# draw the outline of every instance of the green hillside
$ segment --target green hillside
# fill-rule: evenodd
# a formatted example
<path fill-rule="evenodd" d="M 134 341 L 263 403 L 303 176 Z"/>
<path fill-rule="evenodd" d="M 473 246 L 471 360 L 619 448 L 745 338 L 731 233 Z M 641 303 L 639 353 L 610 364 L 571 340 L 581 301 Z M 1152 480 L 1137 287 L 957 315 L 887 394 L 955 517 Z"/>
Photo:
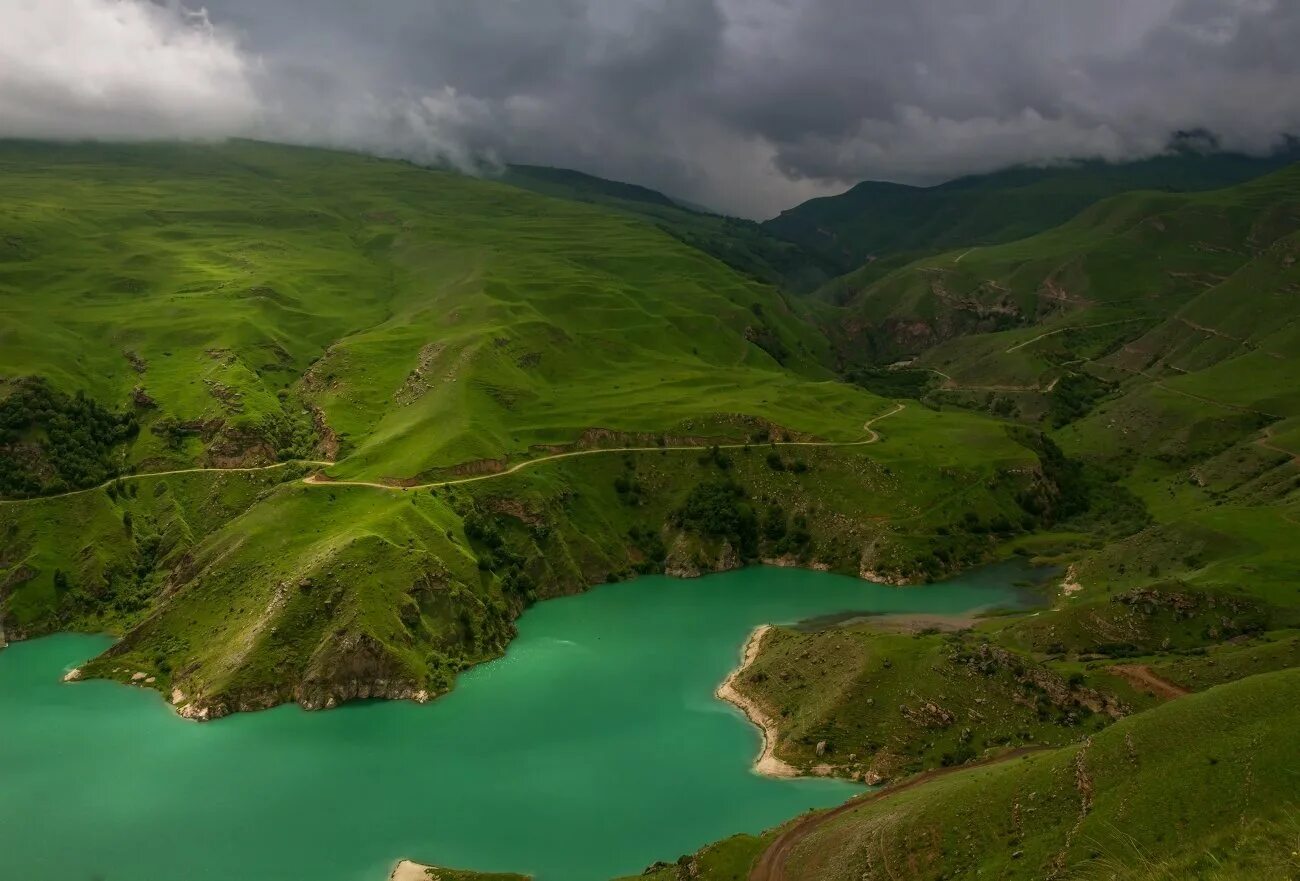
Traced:
<path fill-rule="evenodd" d="M 690 877 L 711 881 L 737 878 L 833 881 L 851 879 L 1097 878 L 1139 881 L 1198 879 L 1205 881 L 1284 881 L 1300 870 L 1294 756 L 1300 674 L 1295 669 L 1252 677 L 1168 704 L 1119 723 L 1077 744 L 935 778 L 912 787 L 863 799 L 858 806 L 797 820 L 761 838 L 741 837 L 647 876 L 659 881 Z"/>
<path fill-rule="evenodd" d="M 4 245 L 0 265 L 3 317 L 0 376 L 41 376 L 65 394 L 80 391 L 109 411 L 131 408 L 139 425 L 117 467 L 150 469 L 196 463 L 259 464 L 285 455 L 342 460 L 338 474 L 406 479 L 485 458 L 528 455 L 532 446 L 575 443 L 588 429 L 736 437 L 728 421 L 770 420 L 795 433 L 852 439 L 880 403 L 830 381 L 826 343 L 768 287 L 746 281 L 705 255 L 630 217 L 458 175 L 344 154 L 244 143 L 219 146 L 87 147 L 9 143 L 0 148 L 0 167 L 6 180 Z"/>
<path fill-rule="evenodd" d="M 1132 190 L 1200 191 L 1228 186 L 1270 173 L 1300 158 L 1295 148 L 1268 158 L 1180 151 L 1146 160 L 1124 163 L 1090 161 L 1043 168 L 1024 167 L 965 177 L 927 188 L 871 181 L 863 182 L 841 195 L 810 200 L 763 224 L 766 229 L 837 266 L 840 273 L 852 272 L 872 260 L 899 255 L 911 255 L 1012 241 L 1054 227 L 1101 199 Z M 824 293 L 829 297 L 844 297 L 847 284 L 835 281 Z"/>
<path fill-rule="evenodd" d="M 921 623 L 899 630 L 879 621 L 775 631 L 735 686 L 775 722 L 776 756 L 801 769 L 891 783 L 882 798 L 836 816 L 794 843 L 780 831 L 732 839 L 651 876 L 658 878 L 887 878 L 906 865 L 908 878 L 1246 879 L 1295 876 L 1295 789 L 1283 757 L 1296 751 L 1292 712 L 1300 606 L 1300 454 L 1296 389 L 1300 374 L 1300 166 L 1231 188 L 1202 194 L 1132 193 L 1099 203 L 1058 228 L 1023 240 L 924 259 L 866 281 L 839 319 L 844 357 L 868 361 L 851 373 L 871 388 L 896 390 L 939 412 L 983 411 L 1037 432 L 1041 461 L 1062 493 L 1054 528 L 1012 540 L 1007 546 L 1065 570 L 1048 590 L 1049 608 L 970 621 Z M 1011 747 L 1048 750 L 999 765 L 928 779 L 948 768 L 990 760 Z M 1076 491 L 1093 499 L 1083 511 L 1069 503 Z"/>
<path fill-rule="evenodd" d="M 1068 568 L 1051 613 L 981 624 L 978 635 L 1034 664 L 1044 663 L 1139 708 L 1143 701 L 1107 669 L 1128 659 L 1163 669 L 1178 663 L 1169 653 L 1195 652 L 1231 640 L 1222 650 L 1253 658 L 1250 640 L 1274 638 L 1300 622 L 1296 528 L 1300 523 L 1300 401 L 1293 391 L 1300 379 L 1300 348 L 1295 330 L 1300 308 L 1300 166 L 1226 190 L 1188 195 L 1133 193 L 1100 203 L 1061 227 L 1022 241 L 923 260 L 866 287 L 850 310 L 860 334 L 884 361 L 910 357 L 907 368 L 866 370 L 864 383 L 921 381 L 911 392 L 933 408 L 983 411 L 1042 430 L 1061 453 L 1057 484 L 1098 492 L 1107 502 L 1018 547 Z M 845 724 L 856 712 L 848 699 L 815 716 L 820 726 Z M 1220 661 L 1243 674 L 1253 669 L 1233 654 Z"/>
<path fill-rule="evenodd" d="M 72 629 L 122 636 L 77 674 L 148 684 L 188 717 L 207 718 L 294 701 L 314 709 L 368 697 L 432 699 L 454 687 L 458 672 L 502 653 L 529 604 L 647 572 L 692 576 L 767 561 L 911 585 L 1016 554 L 1055 568 L 1024 588 L 1042 601 L 1031 610 L 956 621 L 823 621 L 772 630 L 734 688 L 772 721 L 775 755 L 796 768 L 895 786 L 828 819 L 727 841 L 651 873 L 660 878 L 798 878 L 972 877 L 1285 878 L 1294 866 L 1295 667 L 1300 618 L 1300 165 L 1219 191 L 1135 192 L 1096 202 L 1103 189 L 1160 173 L 1168 187 L 1240 174 L 1256 159 L 1172 157 L 1144 165 L 991 176 L 1038 199 L 1072 186 L 1094 203 L 1066 223 L 1019 240 L 878 262 L 840 281 L 833 301 L 790 301 L 773 285 L 803 258 L 756 227 L 686 210 L 651 192 L 559 170 L 517 167 L 495 181 L 342 153 L 253 143 L 110 146 L 0 142 L 0 641 Z M 777 875 L 754 859 L 771 845 L 782 854 Z"/>
<path fill-rule="evenodd" d="M 0 147 L 5 178 L 0 421 L 0 477 L 9 500 L 0 502 L 0 628 L 11 638 L 67 629 L 119 632 L 125 638 L 84 673 L 148 682 L 196 716 L 296 701 L 314 707 L 363 696 L 435 696 L 451 687 L 456 671 L 501 652 L 529 603 L 646 571 L 688 575 L 765 560 L 922 581 L 995 557 L 1002 543 L 1049 520 L 1053 485 L 1035 451 L 986 417 L 900 406 L 836 379 L 829 342 L 774 291 L 622 210 L 547 197 L 495 182 L 345 154 L 242 142 L 220 145 L 68 146 L 9 143 Z M 953 524 L 943 556 L 932 553 L 938 523 Z"/>
<path fill-rule="evenodd" d="M 536 166 L 510 165 L 500 179 L 511 185 L 556 197 L 599 205 L 633 215 L 652 224 L 675 238 L 716 258 L 744 275 L 792 292 L 809 292 L 843 271 L 834 261 L 773 233 L 757 222 L 712 213 L 676 202 L 663 194 L 641 186 L 608 180 L 571 170 Z"/>

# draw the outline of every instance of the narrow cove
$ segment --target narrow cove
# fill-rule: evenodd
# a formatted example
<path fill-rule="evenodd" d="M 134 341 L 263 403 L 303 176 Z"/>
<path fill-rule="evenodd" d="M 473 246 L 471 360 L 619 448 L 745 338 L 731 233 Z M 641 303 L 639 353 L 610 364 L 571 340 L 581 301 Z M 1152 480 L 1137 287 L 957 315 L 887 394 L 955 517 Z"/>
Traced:
<path fill-rule="evenodd" d="M 320 714 L 288 706 L 200 725 L 177 718 L 156 693 L 100 681 L 61 684 L 61 673 L 108 646 L 106 637 L 62 635 L 14 645 L 0 653 L 0 845 L 6 872 L 26 881 L 159 881 L 180 877 L 199 881 L 381 881 L 399 857 L 463 868 L 530 873 L 539 881 L 605 881 L 736 832 L 756 832 L 808 809 L 838 804 L 861 788 L 841 780 L 771 780 L 752 773 L 760 733 L 713 692 L 738 662 L 739 649 L 755 626 L 851 612 L 950 615 L 1021 605 L 1024 567 L 1006 563 L 936 585 L 900 589 L 802 569 L 751 568 L 691 581 L 651 576 L 540 604 L 525 614 L 506 657 L 462 674 L 453 693 L 429 705 L 387 702 L 353 704 Z"/>

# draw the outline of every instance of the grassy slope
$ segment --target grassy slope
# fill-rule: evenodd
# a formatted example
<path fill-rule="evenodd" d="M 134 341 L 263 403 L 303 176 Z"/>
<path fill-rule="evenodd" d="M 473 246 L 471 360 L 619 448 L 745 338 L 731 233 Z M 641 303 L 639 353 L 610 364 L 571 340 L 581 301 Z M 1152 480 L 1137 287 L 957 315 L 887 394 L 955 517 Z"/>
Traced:
<path fill-rule="evenodd" d="M 1300 402 L 1293 390 L 1300 375 L 1300 338 L 1296 295 L 1300 286 L 1300 166 L 1231 189 L 1198 195 L 1132 194 L 1097 205 L 1058 229 L 1019 242 L 936 258 L 896 272 L 867 291 L 860 305 L 865 324 L 885 327 L 893 316 L 911 316 L 911 352 L 920 352 L 918 366 L 941 372 L 946 382 L 926 396 L 933 402 L 1009 412 L 1029 421 L 1043 420 L 1067 453 L 1099 465 L 1144 501 L 1157 523 L 1123 544 L 1098 548 L 1078 565 L 1085 592 L 1119 591 L 1172 579 L 1208 588 L 1245 589 L 1274 604 L 1295 606 L 1293 533 L 1300 475 L 1294 442 Z M 1073 381 L 1092 383 L 1101 395 L 1069 411 L 1061 392 Z"/>
<path fill-rule="evenodd" d="M 786 211 L 763 226 L 834 263 L 847 273 L 875 258 L 949 250 L 1011 241 L 1037 233 L 1063 223 L 1094 202 L 1126 191 L 1144 189 L 1195 191 L 1227 186 L 1267 174 L 1298 158 L 1296 150 L 1260 160 L 1239 155 L 1180 153 L 1132 163 L 1087 162 L 1053 168 L 1020 168 L 962 178 L 928 188 L 865 181 L 842 195 L 811 200 Z M 844 287 L 835 281 L 833 291 Z"/>
<path fill-rule="evenodd" d="M 1296 789 L 1292 764 L 1300 675 L 1295 670 L 1256 677 L 1182 700 L 1118 724 L 1081 745 L 921 787 L 890 802 L 836 819 L 798 846 L 789 865 L 793 876 L 831 880 L 882 871 L 885 861 L 906 860 L 916 878 L 973 877 L 981 871 L 1005 878 L 1117 876 L 1132 878 L 1287 878 L 1295 871 Z"/>
<path fill-rule="evenodd" d="M 1300 869 L 1295 846 L 1300 830 L 1293 760 L 1300 702 L 1300 670 L 1253 676 L 1122 720 L 1086 741 L 988 767 L 961 771 L 863 805 L 820 825 L 793 847 L 782 876 L 789 879 L 956 879 L 992 877 L 1011 880 L 1040 878 L 1229 881 L 1289 879 Z M 710 881 L 747 876 L 749 866 L 776 836 L 770 832 L 761 839 L 742 837 L 724 843 L 730 859 L 716 869 L 705 859 L 696 859 L 697 875 L 664 869 L 654 877 L 668 881 L 691 876 Z"/>
<path fill-rule="evenodd" d="M 334 477 L 409 478 L 538 454 L 537 445 L 608 444 L 782 435 L 856 441 L 891 402 L 833 380 L 827 343 L 773 292 L 623 212 L 539 196 L 509 186 L 344 154 L 240 142 L 217 146 L 58 147 L 0 144 L 7 183 L 1 374 L 46 376 L 55 387 L 123 408 L 136 385 L 154 402 L 136 407 L 143 431 L 112 455 L 141 472 L 206 462 L 255 464 L 286 455 L 267 426 L 316 421 L 317 456 L 337 456 Z M 1035 456 L 987 418 L 911 407 L 879 424 L 885 439 L 872 447 L 729 450 L 719 462 L 694 450 L 585 456 L 438 493 L 302 484 L 300 464 L 272 471 L 140 477 L 63 498 L 0 504 L 0 609 L 10 636 L 67 628 L 110 630 L 126 638 L 87 672 L 125 679 L 143 671 L 213 714 L 296 699 L 311 707 L 363 695 L 406 696 L 448 689 L 457 670 L 500 652 L 527 603 L 640 571 L 699 572 L 766 556 L 921 579 L 990 557 L 996 536 L 950 529 L 943 561 L 929 547 L 940 524 L 960 524 L 968 509 L 1014 533 L 1033 523 L 1016 498 L 1043 490 Z M 733 480 L 744 490 L 689 524 L 677 517 L 698 486 Z M 740 535 L 746 516 L 765 525 L 751 540 Z M 191 426 L 175 445 L 157 428 Z"/>
<path fill-rule="evenodd" d="M 66 391 L 81 389 L 111 406 L 123 406 L 136 385 L 156 402 L 126 460 L 133 465 L 199 461 L 224 442 L 266 457 L 248 437 L 270 419 L 301 419 L 304 404 L 317 405 L 343 441 L 342 475 L 406 477 L 482 458 L 526 454 L 531 445 L 574 442 L 586 428 L 725 434 L 718 419 L 760 415 L 798 431 L 850 439 L 879 403 L 828 381 L 825 345 L 769 288 L 743 280 L 719 263 L 628 216 L 483 181 L 350 155 L 256 144 L 110 148 L 9 144 L 0 147 L 5 179 L 5 242 L 0 268 L 5 310 L 0 375 L 41 374 Z M 167 417 L 209 430 L 175 451 L 151 428 Z"/>
<path fill-rule="evenodd" d="M 1122 710 L 1117 702 L 1068 679 L 1029 657 L 1000 649 L 986 634 L 886 633 L 869 623 L 813 632 L 775 629 L 738 687 L 776 717 L 781 734 L 776 755 L 796 767 L 858 777 L 873 782 L 976 759 L 988 751 L 1029 744 L 1064 744 L 1101 728 Z"/>
<path fill-rule="evenodd" d="M 823 258 L 771 233 L 758 223 L 696 210 L 680 204 L 658 192 L 642 187 L 603 179 L 571 170 L 532 166 L 509 166 L 502 178 L 506 183 L 552 196 L 597 204 L 639 217 L 687 244 L 713 256 L 743 274 L 787 290 L 798 291 L 812 290 L 836 273 L 836 267 Z"/>

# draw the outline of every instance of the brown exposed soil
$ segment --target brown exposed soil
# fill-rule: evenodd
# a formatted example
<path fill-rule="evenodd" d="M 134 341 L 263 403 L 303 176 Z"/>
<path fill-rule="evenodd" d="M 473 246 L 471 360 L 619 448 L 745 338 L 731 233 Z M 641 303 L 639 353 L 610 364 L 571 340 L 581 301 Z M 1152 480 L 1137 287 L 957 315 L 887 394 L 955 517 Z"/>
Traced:
<path fill-rule="evenodd" d="M 1154 673 L 1148 665 L 1116 665 L 1109 668 L 1110 672 L 1122 677 L 1138 690 L 1148 692 L 1164 700 L 1170 700 L 1189 694 L 1189 690 Z"/>
<path fill-rule="evenodd" d="M 337 433 L 329 426 L 323 410 L 315 404 L 309 404 L 315 430 L 319 439 L 315 447 L 316 454 L 329 461 L 335 461 L 338 457 L 340 443 Z"/>

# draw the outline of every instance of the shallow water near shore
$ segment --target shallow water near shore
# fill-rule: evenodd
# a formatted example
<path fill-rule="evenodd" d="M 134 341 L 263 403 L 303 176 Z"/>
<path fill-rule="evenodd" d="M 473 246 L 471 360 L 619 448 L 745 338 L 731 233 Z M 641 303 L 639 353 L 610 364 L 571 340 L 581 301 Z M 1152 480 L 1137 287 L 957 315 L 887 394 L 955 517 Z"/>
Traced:
<path fill-rule="evenodd" d="M 156 692 L 99 681 L 62 684 L 62 673 L 110 645 L 106 637 L 61 634 L 0 650 L 0 864 L 4 877 L 36 881 L 382 881 L 399 857 L 453 867 L 529 873 L 539 881 L 596 881 L 629 874 L 736 832 L 757 832 L 812 807 L 831 807 L 861 789 L 840 780 L 768 780 L 751 772 L 760 736 L 736 709 L 713 698 L 714 688 L 738 662 L 739 649 L 754 626 L 845 612 L 960 614 L 979 609 L 1020 605 L 1025 566 L 1005 563 L 945 583 L 913 588 L 885 587 L 831 574 L 757 567 L 690 581 L 651 576 L 540 604 L 524 615 L 506 657 L 462 674 L 453 693 L 425 706 L 402 702 L 366 702 L 312 714 L 290 705 L 201 725 L 177 718 Z"/>

